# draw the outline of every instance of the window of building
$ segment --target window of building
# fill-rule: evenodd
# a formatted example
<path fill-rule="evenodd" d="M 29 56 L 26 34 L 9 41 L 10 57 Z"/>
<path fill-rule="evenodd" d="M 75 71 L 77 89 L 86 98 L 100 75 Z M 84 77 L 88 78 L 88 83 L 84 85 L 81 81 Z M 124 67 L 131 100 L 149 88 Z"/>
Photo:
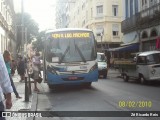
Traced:
<path fill-rule="evenodd" d="M 142 6 L 147 4 L 147 0 L 142 0 Z"/>
<path fill-rule="evenodd" d="M 139 0 L 135 0 L 135 13 L 138 13 L 139 6 L 139 2 L 138 4 Z"/>
<path fill-rule="evenodd" d="M 130 0 L 130 16 L 133 16 L 134 13 L 132 12 L 134 11 L 133 8 L 134 4 L 133 6 L 133 0 Z"/>
<path fill-rule="evenodd" d="M 126 18 L 130 17 L 129 16 L 128 7 L 128 0 L 125 0 L 125 4 L 126 12 Z"/>
<path fill-rule="evenodd" d="M 88 21 L 88 11 L 86 11 L 86 21 Z"/>
<path fill-rule="evenodd" d="M 2 10 L 2 3 L 0 1 L 0 13 Z"/>
<path fill-rule="evenodd" d="M 83 3 L 82 6 L 82 11 L 85 7 L 85 3 Z"/>
<path fill-rule="evenodd" d="M 147 32 L 145 30 L 142 34 L 142 39 L 147 38 L 148 38 Z"/>
<path fill-rule="evenodd" d="M 79 7 L 77 13 L 79 16 Z"/>
<path fill-rule="evenodd" d="M 83 20 L 82 25 L 82 27 L 85 26 L 85 22 L 86 24 L 85 20 Z"/>
<path fill-rule="evenodd" d="M 118 16 L 118 5 L 112 5 L 112 8 L 113 16 Z"/>
<path fill-rule="evenodd" d="M 99 36 L 103 36 L 104 32 L 104 28 L 103 25 L 97 25 L 96 28 L 96 35 Z"/>
<path fill-rule="evenodd" d="M 97 6 L 97 15 L 99 15 L 103 14 L 103 5 L 99 5 L 101 6 Z"/>
<path fill-rule="evenodd" d="M 93 9 L 91 7 L 91 19 L 93 16 Z"/>
<path fill-rule="evenodd" d="M 1 35 L 0 33 L 0 52 L 2 52 L 2 48 L 1 50 L 2 47 L 2 44 Z"/>
<path fill-rule="evenodd" d="M 157 0 L 150 0 L 150 7 L 156 4 L 157 2 Z"/>
<path fill-rule="evenodd" d="M 117 24 L 113 24 L 112 27 L 112 32 L 113 36 L 118 36 L 119 34 L 119 25 Z"/>
<path fill-rule="evenodd" d="M 118 31 L 113 31 L 113 36 L 118 36 Z"/>
<path fill-rule="evenodd" d="M 151 32 L 150 37 L 154 37 L 158 36 L 158 33 L 156 29 L 153 29 Z"/>

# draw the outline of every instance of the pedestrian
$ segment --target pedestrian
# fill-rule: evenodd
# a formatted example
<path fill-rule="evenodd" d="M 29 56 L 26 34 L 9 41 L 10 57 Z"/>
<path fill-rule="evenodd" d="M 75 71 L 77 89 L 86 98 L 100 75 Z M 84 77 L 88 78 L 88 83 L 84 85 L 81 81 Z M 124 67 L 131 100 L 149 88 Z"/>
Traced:
<path fill-rule="evenodd" d="M 20 97 L 17 91 L 12 78 L 11 73 L 11 68 L 10 64 L 11 60 L 11 56 L 9 52 L 10 51 L 5 50 L 3 54 L 4 59 L 5 63 L 9 76 L 11 83 L 11 85 L 16 96 L 16 98 L 23 98 L 21 97 Z"/>
<path fill-rule="evenodd" d="M 17 71 L 18 75 L 20 75 L 19 72 L 19 66 L 20 58 L 18 56 L 17 63 Z"/>
<path fill-rule="evenodd" d="M 12 105 L 12 101 L 11 94 L 13 92 L 13 88 L 12 88 L 10 79 L 8 73 L 7 68 L 6 68 L 4 60 L 2 54 L 0 53 L 0 110 L 1 112 L 5 111 L 5 108 L 3 103 L 2 96 L 1 96 L 4 92 L 6 98 L 5 103 L 6 109 L 11 109 Z M 5 119 L 4 117 L 0 117 L 0 120 L 5 120 Z"/>
<path fill-rule="evenodd" d="M 21 78 L 20 82 L 24 81 L 25 79 L 25 69 L 26 67 L 25 62 L 22 57 L 21 55 L 19 58 L 18 67 L 17 65 L 18 74 L 19 74 Z"/>
<path fill-rule="evenodd" d="M 15 61 L 13 60 L 12 59 L 11 66 L 11 75 L 14 76 L 15 72 L 17 66 Z"/>
<path fill-rule="evenodd" d="M 39 79 L 40 69 L 40 63 L 41 65 L 40 60 L 40 56 L 39 52 L 36 52 L 32 59 L 33 75 L 35 76 L 33 76 L 34 80 L 34 87 L 35 85 L 34 91 L 40 92 L 39 91 L 39 90 L 37 86 L 37 80 Z"/>
<path fill-rule="evenodd" d="M 32 74 L 33 73 L 32 62 L 31 58 L 28 58 L 27 63 L 27 69 L 29 74 Z"/>

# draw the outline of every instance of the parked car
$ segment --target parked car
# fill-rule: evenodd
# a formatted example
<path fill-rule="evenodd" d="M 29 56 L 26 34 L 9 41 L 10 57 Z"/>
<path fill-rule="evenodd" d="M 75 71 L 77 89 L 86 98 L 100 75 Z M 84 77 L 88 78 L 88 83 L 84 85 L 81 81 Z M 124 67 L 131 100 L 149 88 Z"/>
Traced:
<path fill-rule="evenodd" d="M 107 78 L 107 59 L 104 53 L 102 53 L 98 52 L 97 54 L 98 68 L 99 76 L 102 75 L 103 75 L 103 78 Z"/>

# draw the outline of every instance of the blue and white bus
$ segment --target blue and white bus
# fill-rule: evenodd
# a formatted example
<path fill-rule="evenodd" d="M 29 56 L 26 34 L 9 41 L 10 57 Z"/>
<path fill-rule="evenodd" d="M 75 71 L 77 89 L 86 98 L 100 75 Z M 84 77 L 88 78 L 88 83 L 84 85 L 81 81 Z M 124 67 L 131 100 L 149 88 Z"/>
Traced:
<path fill-rule="evenodd" d="M 49 88 L 52 88 L 58 85 L 68 85 L 83 84 L 87 86 L 90 86 L 92 82 L 94 82 L 98 81 L 98 71 L 97 62 L 96 57 L 97 59 L 96 43 L 94 35 L 92 31 L 88 29 L 70 29 L 64 28 L 66 29 L 51 30 L 46 32 L 45 40 L 44 59 L 44 72 L 45 78 L 48 84 Z"/>

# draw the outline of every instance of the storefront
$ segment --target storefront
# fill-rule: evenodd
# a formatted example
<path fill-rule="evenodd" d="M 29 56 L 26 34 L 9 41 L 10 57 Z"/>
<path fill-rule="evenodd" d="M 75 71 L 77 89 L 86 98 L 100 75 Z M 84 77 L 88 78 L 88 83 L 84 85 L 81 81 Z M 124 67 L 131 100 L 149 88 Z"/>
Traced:
<path fill-rule="evenodd" d="M 156 50 L 156 40 L 154 39 L 155 40 L 146 41 L 142 43 L 142 49 L 143 51 L 147 51 Z"/>
<path fill-rule="evenodd" d="M 130 44 L 122 46 L 117 48 L 109 49 L 110 54 L 111 52 L 111 57 L 114 58 L 130 58 L 131 53 L 134 53 L 139 52 L 139 43 L 132 43 L 134 44 Z"/>

